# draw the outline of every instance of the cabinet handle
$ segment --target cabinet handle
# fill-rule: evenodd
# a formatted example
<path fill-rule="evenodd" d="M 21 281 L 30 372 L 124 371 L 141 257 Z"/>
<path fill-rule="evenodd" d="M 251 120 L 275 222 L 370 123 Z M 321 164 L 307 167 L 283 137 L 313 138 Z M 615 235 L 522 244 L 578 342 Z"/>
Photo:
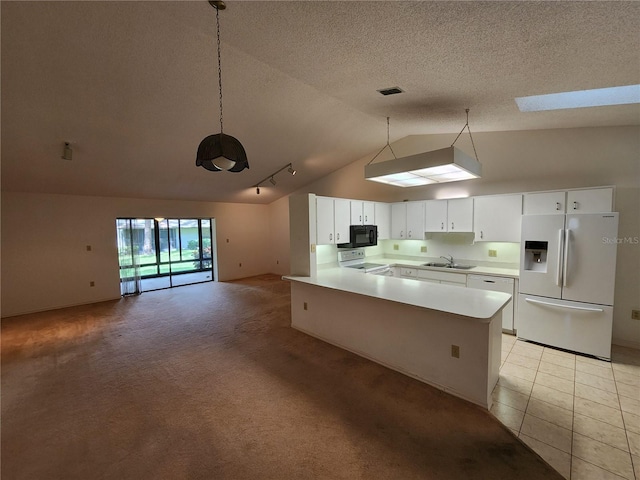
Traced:
<path fill-rule="evenodd" d="M 573 209 L 576 210 L 577 210 L 579 205 L 577 201 L 574 201 L 573 204 Z"/>
<path fill-rule="evenodd" d="M 365 216 L 365 222 L 368 222 L 368 216 Z"/>
<path fill-rule="evenodd" d="M 561 205 L 560 202 L 556 202 L 556 211 L 559 211 L 561 209 Z"/>
<path fill-rule="evenodd" d="M 444 230 L 444 222 L 441 222 L 441 230 Z"/>
<path fill-rule="evenodd" d="M 329 240 L 332 241 L 333 239 L 333 234 L 330 233 L 329 236 Z"/>
<path fill-rule="evenodd" d="M 408 233 L 408 237 L 411 238 L 412 237 L 412 233 L 410 230 Z"/>
<path fill-rule="evenodd" d="M 404 231 L 400 231 L 400 238 L 403 238 L 404 236 Z"/>
<path fill-rule="evenodd" d="M 339 240 L 340 240 L 340 236 L 338 232 L 336 235 L 336 239 Z"/>
<path fill-rule="evenodd" d="M 454 222 L 452 222 L 451 225 L 451 229 L 454 230 Z"/>
<path fill-rule="evenodd" d="M 362 215 L 359 216 L 359 221 L 362 222 Z"/>
<path fill-rule="evenodd" d="M 480 238 L 483 239 L 483 231 L 481 230 Z"/>

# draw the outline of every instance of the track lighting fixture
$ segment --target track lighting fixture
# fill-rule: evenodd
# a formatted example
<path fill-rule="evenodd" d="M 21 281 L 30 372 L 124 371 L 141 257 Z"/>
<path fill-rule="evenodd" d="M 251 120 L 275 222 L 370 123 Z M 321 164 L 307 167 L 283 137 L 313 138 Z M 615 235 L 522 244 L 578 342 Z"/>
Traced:
<path fill-rule="evenodd" d="M 291 175 L 295 175 L 297 172 L 293 167 L 291 163 L 289 163 L 263 179 L 254 185 L 256 189 L 256 194 L 259 195 L 260 193 L 260 185 L 268 181 L 275 186 L 277 182 L 274 177 L 279 173 L 285 170 L 287 170 Z"/>

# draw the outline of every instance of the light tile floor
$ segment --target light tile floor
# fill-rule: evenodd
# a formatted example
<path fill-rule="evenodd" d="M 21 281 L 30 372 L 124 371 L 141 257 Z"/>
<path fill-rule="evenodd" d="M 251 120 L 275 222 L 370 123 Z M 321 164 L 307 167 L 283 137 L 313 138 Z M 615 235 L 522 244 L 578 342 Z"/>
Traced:
<path fill-rule="evenodd" d="M 491 411 L 496 417 L 567 479 L 573 480 L 610 479 L 640 480 L 640 351 L 613 345 L 612 363 L 518 340 L 514 336 L 502 334 L 502 361 L 499 380 L 493 392 L 493 404 Z"/>

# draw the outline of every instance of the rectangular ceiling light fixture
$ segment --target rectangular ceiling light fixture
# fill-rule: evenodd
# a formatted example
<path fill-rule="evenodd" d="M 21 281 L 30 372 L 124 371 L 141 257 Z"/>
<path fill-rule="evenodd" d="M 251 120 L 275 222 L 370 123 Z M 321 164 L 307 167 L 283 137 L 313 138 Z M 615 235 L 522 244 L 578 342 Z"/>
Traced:
<path fill-rule="evenodd" d="M 402 187 L 408 187 L 472 179 L 480 177 L 482 168 L 479 162 L 455 147 L 451 146 L 446 148 L 372 164 L 365 166 L 365 179 Z"/>
<path fill-rule="evenodd" d="M 636 104 L 640 103 L 640 85 L 623 86 L 595 89 L 540 95 L 514 98 L 520 111 L 525 112 L 564 109 L 631 104 Z"/>

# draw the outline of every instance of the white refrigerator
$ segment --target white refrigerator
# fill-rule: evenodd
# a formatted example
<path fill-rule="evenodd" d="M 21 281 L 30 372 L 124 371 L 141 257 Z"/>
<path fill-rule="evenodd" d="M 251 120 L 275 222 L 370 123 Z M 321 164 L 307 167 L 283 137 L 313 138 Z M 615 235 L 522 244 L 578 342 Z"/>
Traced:
<path fill-rule="evenodd" d="M 618 213 L 597 214 L 528 215 L 522 216 L 522 237 L 518 305 L 516 324 L 518 337 L 555 347 L 595 356 L 610 361 L 617 245 Z"/>

